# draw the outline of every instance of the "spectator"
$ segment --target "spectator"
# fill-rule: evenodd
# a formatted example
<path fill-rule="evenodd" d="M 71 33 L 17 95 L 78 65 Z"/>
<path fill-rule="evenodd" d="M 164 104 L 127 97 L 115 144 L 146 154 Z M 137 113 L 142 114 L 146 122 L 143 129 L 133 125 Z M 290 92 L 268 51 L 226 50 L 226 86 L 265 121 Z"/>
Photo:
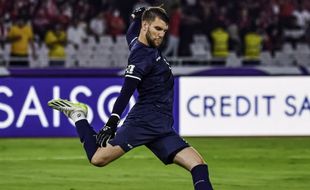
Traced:
<path fill-rule="evenodd" d="M 171 53 L 173 54 L 170 54 L 174 57 L 178 56 L 179 40 L 179 34 L 181 15 L 181 10 L 179 5 L 177 4 L 176 4 L 172 6 L 172 10 L 170 18 L 169 29 L 169 33 L 167 46 L 163 54 L 167 56 L 168 55 Z"/>
<path fill-rule="evenodd" d="M 34 14 L 33 21 L 33 25 L 35 34 L 37 34 L 41 42 L 44 41 L 45 36 L 48 29 L 53 21 L 57 19 L 57 17 L 59 14 L 58 8 L 55 3 L 54 0 L 42 0 L 44 1 L 39 1 L 38 6 Z"/>
<path fill-rule="evenodd" d="M 100 37 L 100 36 L 104 35 L 106 31 L 106 22 L 104 18 L 104 14 L 103 12 L 99 12 L 93 19 L 91 19 L 89 28 L 90 30 L 90 34 L 94 36 L 95 37 L 98 42 Z"/>
<path fill-rule="evenodd" d="M 295 17 L 290 17 L 287 21 L 287 25 L 284 29 L 283 31 L 283 35 L 284 43 L 291 43 L 293 47 L 296 47 L 297 43 L 302 41 L 305 39 L 306 33 L 305 35 L 305 30 L 299 26 L 298 27 L 297 20 Z"/>
<path fill-rule="evenodd" d="M 66 33 L 62 25 L 60 24 L 55 23 L 52 28 L 52 29 L 48 31 L 45 38 L 45 42 L 49 50 L 50 66 L 63 66 L 64 64 L 64 60 L 66 56 L 65 50 L 65 46 L 67 41 Z"/>
<path fill-rule="evenodd" d="M 307 10 L 305 8 L 302 4 L 299 4 L 296 10 L 293 11 L 293 16 L 295 16 L 296 20 L 298 26 L 304 29 L 306 28 L 309 23 L 310 25 L 310 12 Z"/>
<path fill-rule="evenodd" d="M 245 58 L 244 65 L 257 65 L 261 62 L 259 61 L 262 47 L 263 42 L 263 38 L 259 33 L 257 30 L 257 28 L 253 26 L 250 30 L 245 36 L 244 42 L 245 48 Z"/>
<path fill-rule="evenodd" d="M 249 12 L 247 8 L 242 8 L 240 12 L 240 17 L 238 21 L 238 26 L 240 34 L 240 35 L 243 39 L 244 36 L 251 24 L 251 20 L 249 16 Z"/>
<path fill-rule="evenodd" d="M 290 0 L 281 0 L 279 1 L 280 3 L 280 7 L 279 5 L 280 10 L 279 14 L 280 14 L 279 16 L 283 18 L 286 18 L 291 17 L 295 8 L 294 7 L 294 1 Z"/>
<path fill-rule="evenodd" d="M 279 19 L 280 26 L 285 28 L 286 27 L 291 24 L 286 21 L 289 19 L 293 16 L 293 12 L 295 9 L 294 4 L 292 0 L 281 0 L 279 4 L 280 11 L 279 12 L 279 17 L 280 21 Z"/>
<path fill-rule="evenodd" d="M 72 24 L 68 27 L 67 31 L 67 35 L 68 43 L 72 44 L 75 48 L 76 49 L 78 49 L 81 45 L 82 43 L 86 41 L 87 36 L 85 28 L 84 23 L 79 20 L 80 19 L 75 18 L 74 20 L 73 18 Z"/>
<path fill-rule="evenodd" d="M 204 34 L 209 36 L 210 33 L 213 28 L 213 23 L 216 17 L 217 17 L 216 13 L 217 13 L 216 7 L 216 3 L 212 1 L 202 0 L 201 2 L 200 0 L 200 5 L 202 8 L 202 15 L 201 17 L 202 21 L 202 25 L 200 26 L 202 29 L 202 31 Z"/>
<path fill-rule="evenodd" d="M 228 26 L 227 31 L 230 37 L 230 41 L 229 45 L 231 48 L 231 50 L 237 53 L 237 55 L 241 54 L 241 45 L 242 47 L 241 40 L 239 34 L 239 29 L 237 25 L 238 24 L 233 23 Z"/>
<path fill-rule="evenodd" d="M 221 58 L 217 60 L 216 59 L 215 64 L 223 64 L 224 62 L 224 59 L 226 59 L 229 53 L 229 36 L 228 32 L 225 31 L 224 26 L 220 26 L 220 25 L 214 29 L 211 33 L 212 43 L 212 53 L 213 57 L 217 58 Z M 223 60 L 221 60 L 222 58 Z"/>
<path fill-rule="evenodd" d="M 270 19 L 272 20 L 268 26 L 267 26 L 265 31 L 267 36 L 265 40 L 264 48 L 269 51 L 273 54 L 278 50 L 282 48 L 281 47 L 283 39 L 283 32 L 280 27 L 279 24 L 278 19 L 276 18 L 274 19 Z"/>
<path fill-rule="evenodd" d="M 60 13 L 58 16 L 57 20 L 58 22 L 63 24 L 66 28 L 69 24 L 70 20 L 72 20 L 73 11 L 71 6 L 70 6 L 69 2 L 65 2 L 61 5 L 60 5 L 59 9 L 59 13 Z"/>
<path fill-rule="evenodd" d="M 0 17 L 4 18 L 3 17 L 8 13 L 8 10 L 10 10 L 10 6 L 9 1 L 5 0 L 0 0 Z"/>
<path fill-rule="evenodd" d="M 36 53 L 33 41 L 33 33 L 31 25 L 26 22 L 28 21 L 24 19 L 26 18 L 18 17 L 9 30 L 7 40 L 7 42 L 11 43 L 11 55 L 12 57 L 18 59 L 16 60 L 13 59 L 10 63 L 11 66 L 21 66 L 26 67 L 24 66 L 29 66 L 28 55 L 29 45 L 31 46 L 33 59 L 36 59 Z"/>
<path fill-rule="evenodd" d="M 180 52 L 181 55 L 186 56 L 190 55 L 189 44 L 192 42 L 193 36 L 196 33 L 201 32 L 201 26 L 202 22 L 201 18 L 202 13 L 202 9 L 199 5 L 196 0 L 184 0 L 186 1 L 181 3 L 182 7 L 181 6 L 182 11 L 182 15 L 180 29 L 180 45 L 182 48 Z"/>
<path fill-rule="evenodd" d="M 74 10 L 73 17 L 78 18 L 81 20 L 89 20 L 91 16 L 92 8 L 90 5 L 90 3 L 86 0 L 81 0 L 77 1 L 74 5 Z"/>
<path fill-rule="evenodd" d="M 25 18 L 25 19 L 29 19 L 30 15 L 30 5 L 28 1 L 22 0 L 16 0 L 12 5 L 12 10 L 10 12 L 12 18 L 17 18 L 15 17 L 21 16 Z"/>
<path fill-rule="evenodd" d="M 115 8 L 111 11 L 108 12 L 106 16 L 107 24 L 107 34 L 112 36 L 114 38 L 119 35 L 123 35 L 125 31 L 125 23 L 123 19 L 120 15 L 120 14 L 119 10 Z"/>

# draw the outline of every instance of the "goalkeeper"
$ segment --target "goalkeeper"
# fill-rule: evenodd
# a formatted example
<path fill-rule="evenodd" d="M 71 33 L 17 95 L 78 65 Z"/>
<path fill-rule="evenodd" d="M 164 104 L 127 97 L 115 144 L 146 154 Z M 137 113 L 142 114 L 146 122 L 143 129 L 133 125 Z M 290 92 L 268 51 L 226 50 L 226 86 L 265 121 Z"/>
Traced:
<path fill-rule="evenodd" d="M 160 7 L 152 7 L 148 8 L 140 8 L 134 11 L 132 15 L 134 19 L 129 28 L 126 35 L 127 41 L 130 51 L 124 82 L 120 94 L 115 103 L 110 117 L 106 124 L 97 134 L 90 125 L 86 119 L 87 115 L 87 106 L 82 103 L 73 103 L 69 101 L 60 99 L 50 101 L 47 105 L 62 112 L 75 122 L 76 128 L 89 160 L 93 165 L 103 167 L 137 146 L 144 145 L 148 148 L 165 164 L 170 164 L 175 163 L 185 168 L 191 173 L 195 190 L 211 190 L 212 186 L 209 178 L 208 167 L 199 153 L 179 136 L 172 127 L 174 121 L 172 116 L 173 102 L 174 78 L 169 64 L 158 48 L 162 43 L 168 28 L 169 19 L 164 9 Z M 139 94 L 137 102 L 129 113 L 123 125 L 117 131 L 117 126 L 121 116 L 130 99 L 136 88 Z"/>

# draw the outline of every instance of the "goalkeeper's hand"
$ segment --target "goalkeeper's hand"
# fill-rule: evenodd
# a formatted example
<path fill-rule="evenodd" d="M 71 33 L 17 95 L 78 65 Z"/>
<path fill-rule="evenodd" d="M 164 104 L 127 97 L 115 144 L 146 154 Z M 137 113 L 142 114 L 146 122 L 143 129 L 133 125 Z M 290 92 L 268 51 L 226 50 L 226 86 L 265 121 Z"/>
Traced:
<path fill-rule="evenodd" d="M 96 142 L 98 146 L 102 147 L 106 147 L 107 143 L 109 140 L 114 138 L 117 128 L 118 123 L 119 121 L 119 117 L 112 115 L 109 119 L 105 126 L 102 128 L 96 136 Z"/>
<path fill-rule="evenodd" d="M 141 18 L 143 13 L 146 9 L 145 7 L 138 7 L 140 8 L 136 8 L 132 13 L 131 16 L 133 19 L 137 18 Z"/>
<path fill-rule="evenodd" d="M 96 142 L 98 146 L 102 147 L 106 147 L 107 143 L 109 140 L 114 138 L 116 130 L 116 127 L 104 126 L 99 132 L 96 137 Z"/>

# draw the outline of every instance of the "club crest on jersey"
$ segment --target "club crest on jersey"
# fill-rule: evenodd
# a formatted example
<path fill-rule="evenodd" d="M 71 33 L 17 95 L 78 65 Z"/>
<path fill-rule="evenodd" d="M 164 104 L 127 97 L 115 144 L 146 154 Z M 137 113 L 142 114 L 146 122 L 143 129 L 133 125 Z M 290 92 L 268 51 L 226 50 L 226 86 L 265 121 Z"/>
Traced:
<path fill-rule="evenodd" d="M 133 74 L 133 73 L 135 66 L 136 65 L 128 65 L 125 72 L 127 74 Z"/>

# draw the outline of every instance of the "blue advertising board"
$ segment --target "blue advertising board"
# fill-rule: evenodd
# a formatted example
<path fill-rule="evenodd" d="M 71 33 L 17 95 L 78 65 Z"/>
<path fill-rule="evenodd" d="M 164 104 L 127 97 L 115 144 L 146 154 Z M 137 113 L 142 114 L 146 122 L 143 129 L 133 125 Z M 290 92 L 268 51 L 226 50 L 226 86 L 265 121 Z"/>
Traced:
<path fill-rule="evenodd" d="M 18 77 L 16 78 L 1 78 L 0 83 L 0 137 L 69 137 L 77 135 L 75 129 L 74 124 L 60 112 L 52 109 L 47 106 L 47 102 L 52 99 L 59 98 L 86 103 L 89 107 L 88 114 L 88 120 L 97 132 L 104 124 L 107 120 L 109 116 L 115 101 L 120 91 L 123 80 L 122 77 L 106 77 L 102 78 L 96 77 L 71 77 L 67 78 L 51 77 L 35 77 L 31 78 L 27 77 L 23 78 Z M 122 116 L 122 121 L 127 114 L 130 108 L 135 104 L 136 93 L 130 100 Z"/>
<path fill-rule="evenodd" d="M 89 107 L 89 120 L 94 127 L 98 128 L 102 127 L 109 114 L 108 106 L 111 106 L 111 101 L 115 99 L 123 81 L 119 78 L 35 78 L 3 78 L 0 84 L 0 132 L 1 136 L 12 137 L 20 137 L 29 136 L 34 137 L 57 136 L 76 136 L 74 125 L 62 114 L 53 110 L 47 106 L 47 102 L 52 99 L 57 98 L 69 99 L 75 101 L 85 102 Z"/>

